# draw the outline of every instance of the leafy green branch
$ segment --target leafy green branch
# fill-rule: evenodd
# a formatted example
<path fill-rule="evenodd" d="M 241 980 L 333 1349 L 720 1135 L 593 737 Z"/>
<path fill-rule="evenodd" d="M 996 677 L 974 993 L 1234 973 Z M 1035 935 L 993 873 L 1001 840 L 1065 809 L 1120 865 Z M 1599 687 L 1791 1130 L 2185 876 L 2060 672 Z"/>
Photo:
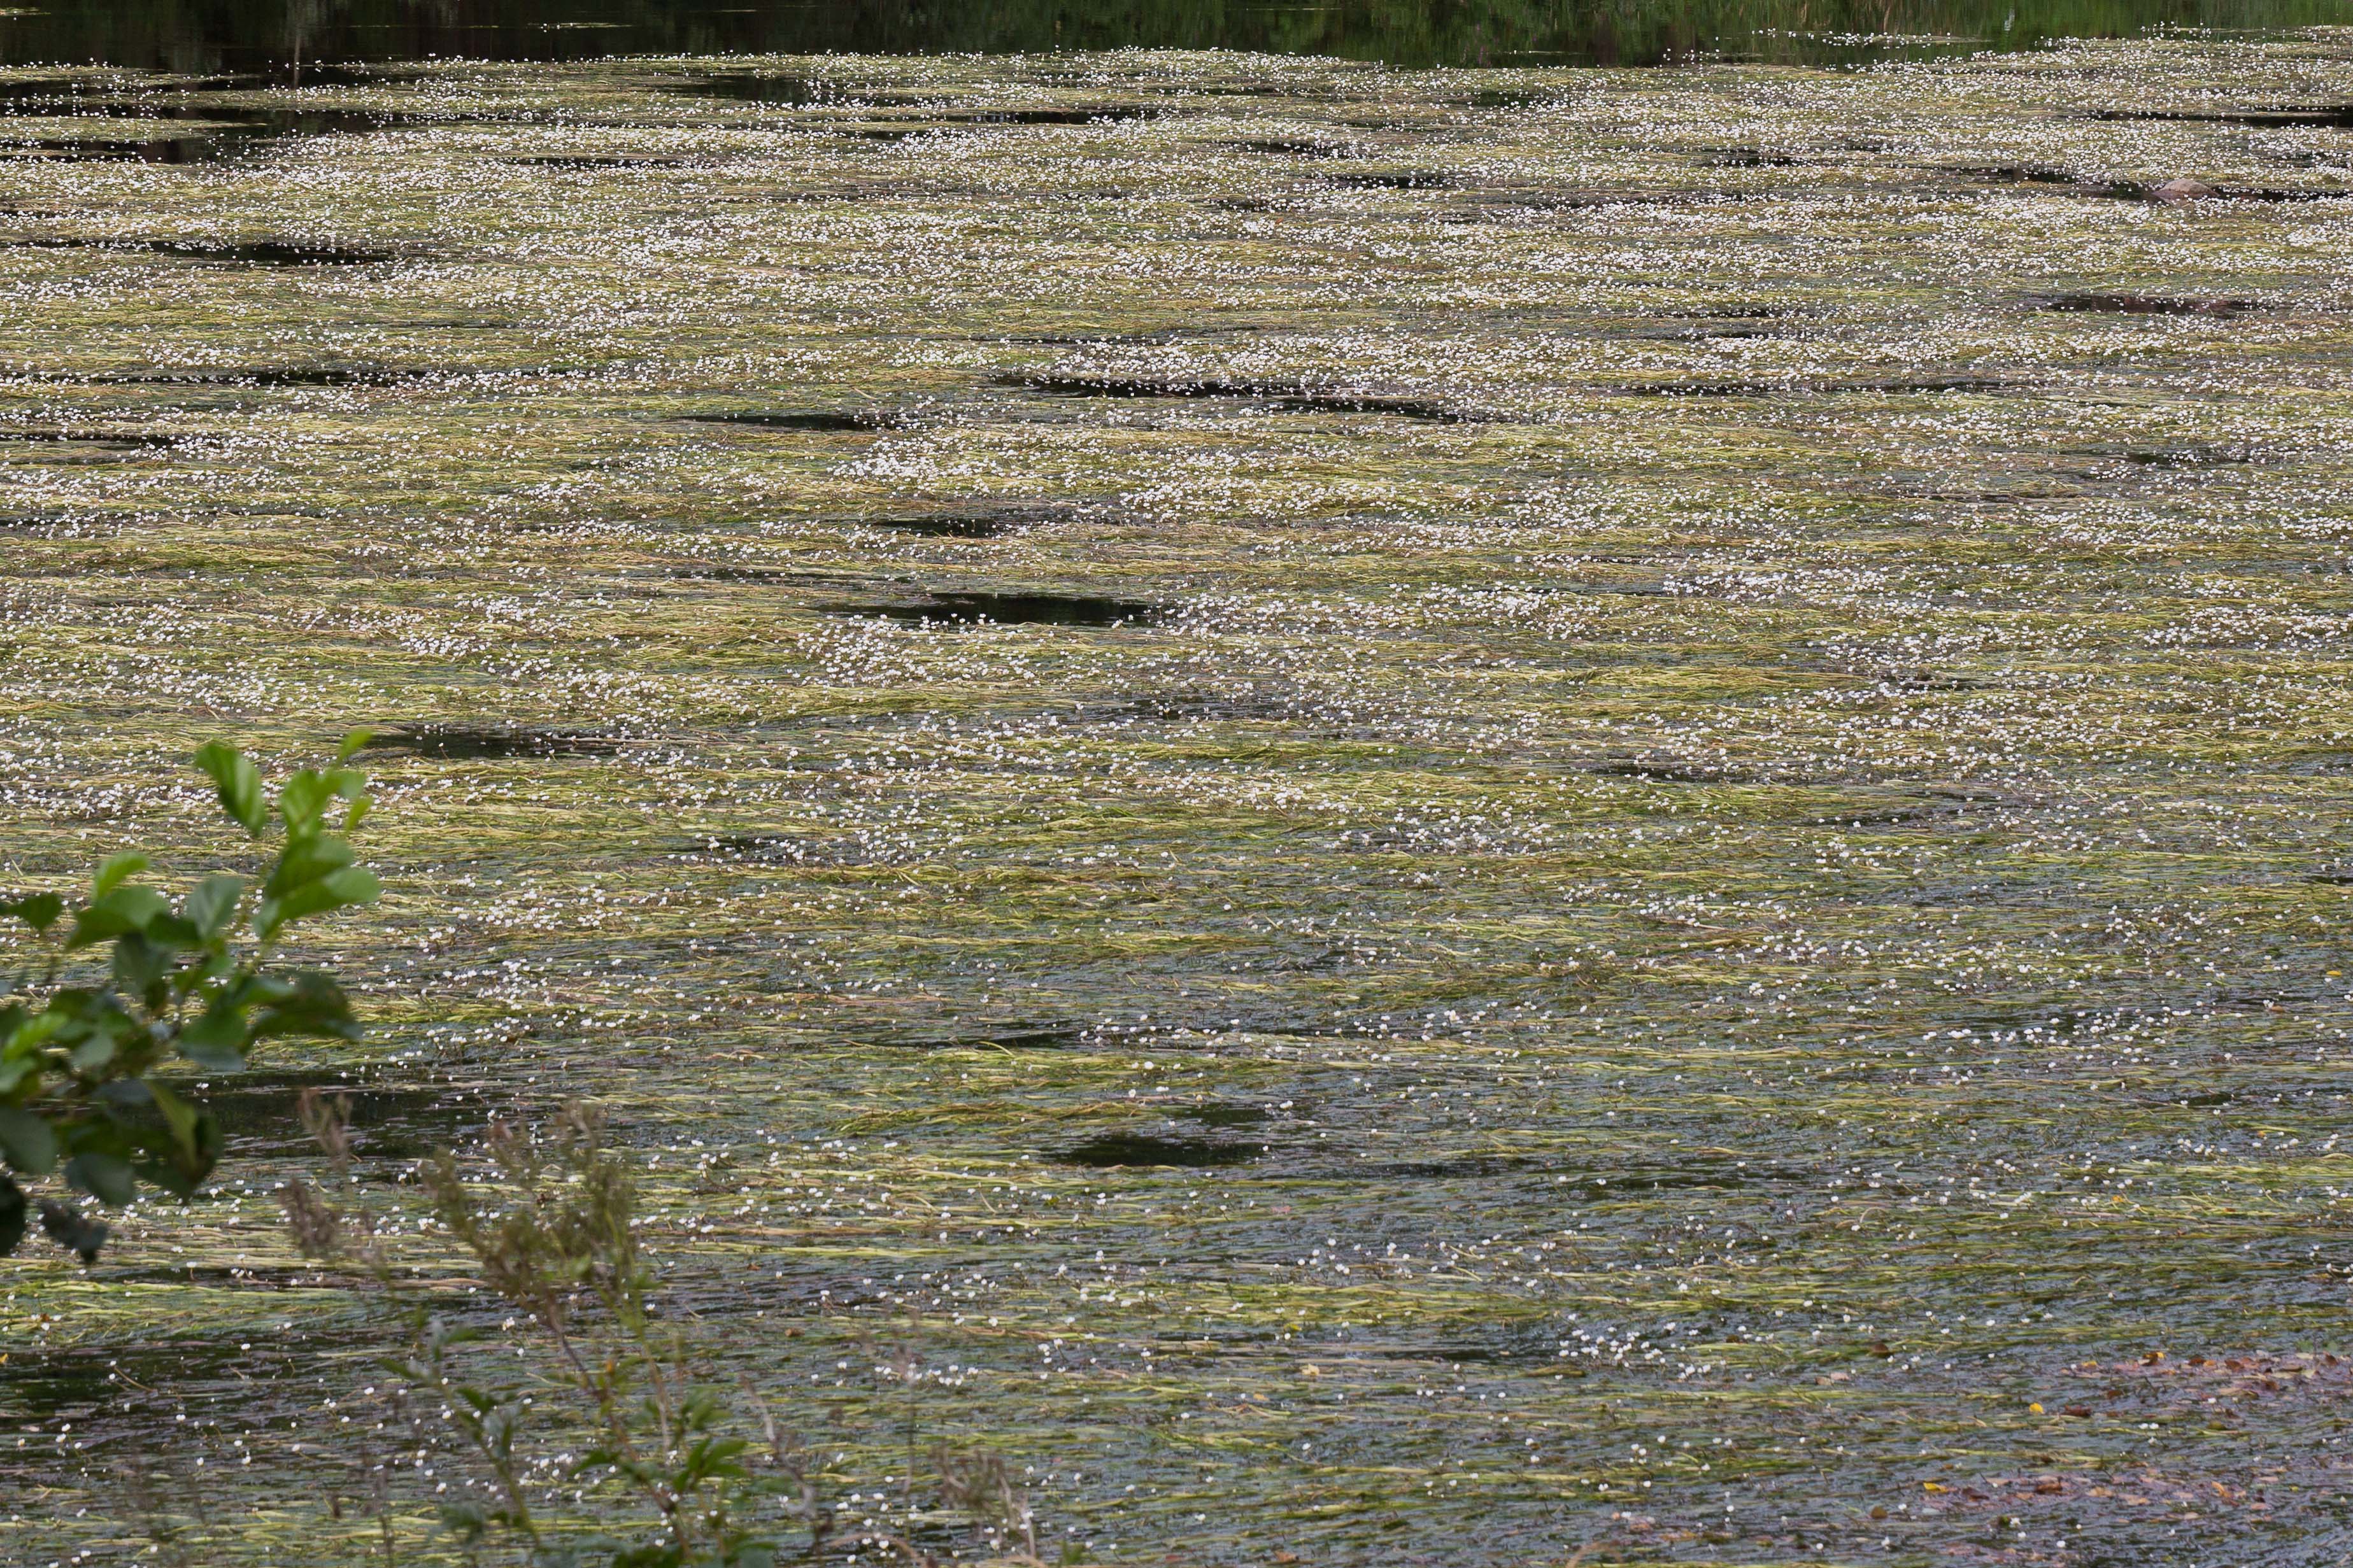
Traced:
<path fill-rule="evenodd" d="M 225 872 L 204 877 L 175 900 L 143 880 L 152 860 L 135 850 L 105 859 L 79 901 L 51 890 L 0 900 L 0 916 L 26 925 L 36 939 L 17 973 L 0 976 L 0 1257 L 18 1248 L 36 1206 L 46 1234 L 89 1262 L 95 1258 L 109 1231 L 73 1205 L 24 1187 L 53 1177 L 113 1208 L 132 1203 L 142 1184 L 185 1199 L 213 1172 L 223 1145 L 217 1121 L 203 1104 L 155 1076 L 184 1063 L 212 1074 L 241 1070 L 258 1045 L 290 1037 L 357 1039 L 361 1027 L 343 990 L 329 974 L 278 964 L 275 950 L 295 924 L 377 898 L 377 878 L 358 864 L 348 838 L 370 806 L 362 773 L 344 765 L 367 738 L 357 731 L 346 738 L 329 768 L 298 770 L 271 798 L 251 760 L 219 742 L 198 750 L 194 763 L 213 783 L 222 811 L 253 840 L 275 843 L 275 857 L 256 879 Z"/>

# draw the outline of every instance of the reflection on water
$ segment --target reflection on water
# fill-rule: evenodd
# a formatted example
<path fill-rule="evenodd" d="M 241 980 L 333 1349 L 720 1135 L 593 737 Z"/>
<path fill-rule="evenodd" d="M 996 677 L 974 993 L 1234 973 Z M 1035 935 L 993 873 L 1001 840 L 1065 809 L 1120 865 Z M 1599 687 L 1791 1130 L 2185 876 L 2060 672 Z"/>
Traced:
<path fill-rule="evenodd" d="M 2353 0 L 1336 0 L 1335 4 L 1236 5 L 1222 0 L 755 0 L 740 5 L 715 0 L 56 0 L 42 9 L 0 14 L 0 63 L 97 63 L 198 73 L 267 71 L 279 79 L 332 84 L 315 62 L 386 61 L 454 56 L 504 59 L 574 59 L 620 53 L 1018 52 L 1115 47 L 1225 48 L 1335 56 L 1413 66 L 1646 65 L 1707 53 L 1830 65 L 1986 47 L 2027 47 L 2056 37 L 2122 37 L 2163 26 L 2269 29 L 2353 19 Z"/>

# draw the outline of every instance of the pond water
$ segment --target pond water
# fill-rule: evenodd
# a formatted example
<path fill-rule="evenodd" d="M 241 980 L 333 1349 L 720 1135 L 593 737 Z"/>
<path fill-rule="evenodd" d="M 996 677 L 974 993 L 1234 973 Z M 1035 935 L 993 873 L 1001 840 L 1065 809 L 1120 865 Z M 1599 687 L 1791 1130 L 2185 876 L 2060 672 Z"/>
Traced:
<path fill-rule="evenodd" d="M 1024 1474 L 1051 1544 L 1106 1563 L 1515 1565 L 1548 1562 L 2339 1565 L 2348 1558 L 2347 1248 L 2353 565 L 2353 31 L 2148 37 L 1805 68 L 1736 59 L 1614 71 L 1165 52 L 452 61 L 271 80 L 28 68 L 0 118 L 0 861 L 9 883 L 63 880 L 124 843 L 160 843 L 175 875 L 234 857 L 184 759 L 223 731 L 284 764 L 367 722 L 381 799 L 364 842 L 392 892 L 332 939 L 373 1028 L 364 1047 L 285 1050 L 241 1096 L 227 1180 L 189 1209 L 135 1214 L 96 1270 L 37 1254 L 5 1265 L 1 1559 L 125 1561 L 145 1545 L 120 1467 L 208 1457 L 192 1562 L 287 1565 L 364 1560 L 378 1332 L 280 1237 L 271 1118 L 301 1086 L 352 1084 L 371 1172 L 510 1109 L 594 1093 L 650 1165 L 649 1238 L 724 1386 L 749 1379 L 821 1446 L 846 1525 L 955 1539 L 901 1490 L 908 1431 L 989 1441 Z M 404 1561 L 459 1561 L 405 1468 Z M 262 68 L 222 33 L 177 67 Z M 914 1385 L 876 1370 L 893 1335 L 924 1358 Z"/>

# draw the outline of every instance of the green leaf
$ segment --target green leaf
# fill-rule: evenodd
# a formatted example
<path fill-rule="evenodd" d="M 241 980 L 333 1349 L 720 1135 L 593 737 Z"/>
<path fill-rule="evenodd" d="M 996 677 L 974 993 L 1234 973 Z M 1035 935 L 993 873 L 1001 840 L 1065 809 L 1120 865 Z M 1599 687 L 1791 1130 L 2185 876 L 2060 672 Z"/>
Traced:
<path fill-rule="evenodd" d="M 93 1194 L 111 1206 L 121 1207 L 132 1202 L 136 1194 L 136 1181 L 130 1163 L 118 1155 L 93 1150 L 74 1155 L 66 1164 L 64 1176 L 70 1187 Z"/>
<path fill-rule="evenodd" d="M 267 821 L 267 807 L 258 770 L 238 750 L 216 741 L 199 749 L 195 757 L 195 765 L 214 781 L 222 810 L 251 836 L 259 837 Z"/>
<path fill-rule="evenodd" d="M 335 754 L 334 761 L 339 764 L 347 761 L 364 748 L 373 737 L 373 731 L 364 728 L 356 728 L 348 731 L 343 739 Z"/>
<path fill-rule="evenodd" d="M 192 1154 L 196 1152 L 199 1110 L 160 1083 L 148 1079 L 146 1086 L 152 1101 L 171 1132 L 174 1142 L 184 1151 Z"/>
<path fill-rule="evenodd" d="M 441 1523 L 465 1544 L 470 1545 L 480 1541 L 488 1528 L 491 1516 L 479 1505 L 469 1502 L 441 1504 L 438 1510 Z"/>
<path fill-rule="evenodd" d="M 181 1032 L 177 1043 L 182 1054 L 207 1070 L 225 1072 L 241 1070 L 246 1067 L 245 1052 L 250 1042 L 247 1006 L 227 997 L 217 998 L 196 1020 Z"/>
<path fill-rule="evenodd" d="M 85 1266 L 94 1263 L 110 1232 L 106 1224 L 86 1218 L 78 1210 L 45 1197 L 39 1205 L 43 1231 L 57 1244 L 75 1252 Z"/>
<path fill-rule="evenodd" d="M 126 932 L 116 940 L 111 968 L 119 987 L 128 995 L 143 997 L 149 987 L 161 979 L 169 963 L 169 952 L 140 931 Z"/>
<path fill-rule="evenodd" d="M 167 906 L 166 910 L 152 918 L 144 927 L 142 934 L 149 941 L 171 951 L 185 951 L 204 946 L 204 938 L 195 926 L 179 914 L 170 912 Z"/>
<path fill-rule="evenodd" d="M 375 901 L 381 892 L 380 883 L 374 874 L 360 867 L 344 867 L 306 885 L 292 889 L 277 901 L 276 911 L 279 925 L 330 910 Z"/>
<path fill-rule="evenodd" d="M 169 1139 L 151 1130 L 138 1141 L 151 1157 L 137 1163 L 137 1173 L 174 1196 L 189 1198 L 214 1169 L 222 1152 L 222 1141 L 216 1120 L 207 1111 L 181 1105 L 187 1117 L 184 1140 L 177 1126 L 164 1130 Z M 159 1092 L 157 1106 L 162 1110 L 167 1103 Z"/>
<path fill-rule="evenodd" d="M 66 906 L 63 899 L 55 893 L 39 893 L 0 903 L 0 916 L 12 917 L 22 921 L 37 932 L 46 932 L 61 915 Z"/>
<path fill-rule="evenodd" d="M 90 1074 L 111 1064 L 122 1042 L 116 1031 L 98 1024 L 84 1025 L 78 1032 L 79 1037 L 68 1054 L 68 1063 L 76 1073 Z"/>
<path fill-rule="evenodd" d="M 280 808 L 290 836 L 302 837 L 317 832 L 322 824 L 324 805 L 340 793 L 336 776 L 304 768 L 291 776 L 280 791 Z"/>
<path fill-rule="evenodd" d="M 0 1174 L 0 1257 L 11 1256 L 21 1244 L 26 1231 L 28 1206 L 25 1194 L 13 1180 Z"/>
<path fill-rule="evenodd" d="M 93 879 L 92 900 L 100 900 L 130 878 L 146 870 L 152 863 L 149 856 L 138 851 L 125 851 L 110 857 L 103 862 Z"/>
<path fill-rule="evenodd" d="M 348 843 L 338 837 L 322 834 L 307 836 L 290 841 L 263 887 L 266 894 L 274 898 L 353 863 L 353 852 Z"/>
<path fill-rule="evenodd" d="M 157 916 L 168 912 L 168 905 L 163 896 L 153 889 L 134 886 L 114 888 L 79 911 L 65 946 L 72 952 L 136 931 L 142 931 Z"/>
<path fill-rule="evenodd" d="M 145 1079 L 127 1078 L 102 1084 L 95 1092 L 95 1098 L 101 1106 L 109 1109 L 110 1114 L 125 1113 L 134 1115 L 153 1107 L 155 1089 Z"/>
<path fill-rule="evenodd" d="M 204 879 L 184 898 L 183 915 L 206 941 L 218 936 L 226 928 L 246 887 L 243 879 L 230 874 L 218 874 Z"/>
<path fill-rule="evenodd" d="M 52 1040 L 78 1025 L 70 999 L 53 996 L 47 1007 L 16 1024 L 5 1044 L 0 1044 L 0 1061 L 36 1063 L 38 1052 Z"/>
<path fill-rule="evenodd" d="M 296 973 L 290 985 L 280 981 L 272 989 L 272 1001 L 258 1010 L 249 1027 L 252 1039 L 289 1036 L 310 1036 L 356 1040 L 362 1032 L 345 994 L 331 975 L 308 971 Z"/>
<path fill-rule="evenodd" d="M 13 1170 L 35 1176 L 46 1175 L 56 1164 L 58 1151 L 55 1135 L 45 1118 L 20 1106 L 0 1107 L 0 1155 Z M 0 1256 L 8 1249 L 0 1247 Z"/>

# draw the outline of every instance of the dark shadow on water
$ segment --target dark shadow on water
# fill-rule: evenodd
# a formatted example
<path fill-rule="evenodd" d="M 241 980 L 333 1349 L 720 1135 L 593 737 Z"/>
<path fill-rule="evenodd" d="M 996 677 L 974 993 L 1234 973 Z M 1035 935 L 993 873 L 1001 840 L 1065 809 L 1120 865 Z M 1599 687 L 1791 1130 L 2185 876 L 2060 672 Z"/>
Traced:
<path fill-rule="evenodd" d="M 0 161 L 12 154 L 90 162 L 139 162 L 164 164 L 201 164 L 226 162 L 288 142 L 335 134 L 368 134 L 406 126 L 452 123 L 444 117 L 368 110 L 219 108 L 120 91 L 108 98 L 20 98 L 0 104 L 0 121 L 37 117 L 191 122 L 191 130 L 162 137 L 92 135 L 30 138 L 12 142 L 0 137 Z"/>
<path fill-rule="evenodd" d="M 1334 189 L 1374 190 L 1380 189 L 1417 190 L 1452 189 L 1461 184 L 1456 176 L 1448 173 L 1430 171 L 1408 171 L 1396 173 L 1328 175 L 1319 177 L 1318 183 Z"/>
<path fill-rule="evenodd" d="M 301 267 L 375 265 L 400 258 L 393 252 L 332 245 L 313 245 L 284 241 L 215 242 L 171 240 L 121 240 L 71 237 L 30 239 L 15 242 L 19 249 L 70 249 L 163 256 L 215 264 L 263 267 Z"/>
<path fill-rule="evenodd" d="M 1697 156 L 1694 161 L 1698 166 L 1736 168 L 1800 167 L 1805 161 L 1793 155 L 1755 149 L 1722 149 Z"/>
<path fill-rule="evenodd" d="M 680 416 L 684 422 L 809 432 L 873 432 L 899 428 L 901 422 L 897 416 L 879 412 L 812 410 L 808 411 L 737 412 Z"/>
<path fill-rule="evenodd" d="M 2122 293 L 2066 293 L 2044 297 L 2036 301 L 2037 307 L 2047 311 L 2173 316 L 2234 317 L 2264 309 L 2258 300 L 2223 298 L 2183 299 Z"/>
<path fill-rule="evenodd" d="M 610 756 L 623 750 L 627 742 L 614 738 L 568 731 L 534 729 L 495 724 L 430 723 L 386 728 L 374 733 L 363 752 L 378 754 L 396 753 L 436 760 L 463 761 L 532 758 L 585 758 Z"/>
<path fill-rule="evenodd" d="M 2353 201 L 2353 190 L 2326 190 L 2289 188 L 2224 186 L 2216 191 L 2217 200 L 2289 204 Z"/>
<path fill-rule="evenodd" d="M 1264 1107 L 1215 1103 L 1185 1109 L 1176 1113 L 1212 1128 L 1255 1125 L 1268 1121 L 1271 1113 Z"/>
<path fill-rule="evenodd" d="M 2014 390 L 2027 384 L 1997 377 L 1957 375 L 1882 380 L 1825 384 L 1747 381 L 1640 382 L 1613 389 L 1621 396 L 1778 399 L 1814 395 L 1917 395 L 1956 393 L 1990 393 Z"/>
<path fill-rule="evenodd" d="M 743 73 L 699 76 L 664 86 L 659 89 L 675 96 L 789 107 L 870 107 L 895 110 L 883 118 L 936 127 L 972 125 L 1054 126 L 1134 121 L 1161 112 L 1149 105 L 1123 104 L 1031 109 L 961 108 L 907 93 L 865 93 L 853 85 L 807 78 Z"/>
<path fill-rule="evenodd" d="M 264 367 L 118 373 L 102 373 L 75 379 L 100 385 L 208 386 L 272 388 L 318 388 L 385 386 L 444 376 L 450 373 L 438 370 L 405 370 L 374 366 L 324 366 L 321 367 Z"/>
<path fill-rule="evenodd" d="M 697 565 L 673 569 L 666 574 L 675 581 L 752 584 L 817 583 L 839 585 L 861 580 L 834 574 L 793 568 L 715 565 Z"/>
<path fill-rule="evenodd" d="M 1626 758 L 1606 758 L 1580 764 L 1578 771 L 1606 776 L 1630 777 L 1680 784 L 1721 784 L 1752 782 L 1756 775 L 1717 764 L 1666 759 Z"/>
<path fill-rule="evenodd" d="M 1738 381 L 1672 382 L 1638 383 L 1620 388 L 1624 395 L 1648 397 L 1736 398 L 1767 398 L 1789 396 L 1807 390 L 1797 384 L 1742 380 Z"/>
<path fill-rule="evenodd" d="M 1627 1167 L 1604 1173 L 1565 1166 L 1540 1156 L 1483 1155 L 1444 1160 L 1356 1165 L 1348 1168 L 1353 1175 L 1430 1180 L 1484 1179 L 1515 1177 L 1539 1180 L 1545 1192 L 1590 1201 L 1669 1190 L 1725 1190 L 1768 1183 L 1813 1180 L 1811 1173 L 1758 1164 L 1742 1166 L 1727 1160 L 1696 1160 L 1684 1166 Z"/>
<path fill-rule="evenodd" d="M 372 266 L 400 258 L 393 252 L 350 247 L 307 245 L 278 241 L 215 244 L 157 241 L 143 247 L 153 253 L 214 263 L 266 267 Z"/>
<path fill-rule="evenodd" d="M 1151 625 L 1170 614 L 1166 606 L 1099 596 L 1043 594 L 1011 594 L 976 592 L 941 592 L 921 602 L 820 605 L 827 614 L 888 620 L 909 626 L 969 626 L 987 625 L 1030 625 L 1095 627 Z"/>
<path fill-rule="evenodd" d="M 158 1337 L 138 1345 L 100 1344 L 52 1348 L 20 1344 L 13 1348 L 0 1388 L 0 1413 L 27 1422 L 71 1421 L 81 1430 L 111 1417 L 132 1416 L 134 1421 L 153 1422 L 164 1401 L 190 1384 L 231 1380 L 280 1358 L 240 1352 L 233 1342 L 195 1339 L 178 1340 Z M 141 1409 L 154 1401 L 153 1411 Z"/>
<path fill-rule="evenodd" d="M 1315 390 L 1295 384 L 1218 379 L 1177 380 L 1071 374 L 1004 374 L 993 378 L 993 384 L 1059 396 L 1113 399 L 1225 399 L 1271 405 L 1283 411 L 1325 414 L 1377 414 L 1443 423 L 1465 423 L 1469 416 L 1435 400 Z"/>
<path fill-rule="evenodd" d="M 1988 165 L 1942 166 L 1942 172 L 2000 184 L 2016 184 L 2046 188 L 2057 193 L 2094 198 L 2135 201 L 2149 199 L 2150 186 L 2134 183 L 2095 180 L 2063 168 L 2035 164 L 1999 164 Z"/>
<path fill-rule="evenodd" d="M 944 537 L 976 540 L 1002 537 L 1019 526 L 1014 521 L 1001 517 L 950 515 L 896 519 L 858 519 L 860 526 L 931 537 Z"/>
<path fill-rule="evenodd" d="M 47 444 L 84 445 L 113 449 L 165 448 L 182 444 L 187 437 L 165 433 L 79 430 L 0 430 L 0 443 L 42 445 Z"/>
<path fill-rule="evenodd" d="M 2195 468 L 2247 464 L 2257 460 L 2242 451 L 2211 447 L 2154 450 L 2127 450 L 2116 455 L 2125 462 L 2139 467 L 2175 468 Z"/>
<path fill-rule="evenodd" d="M 1085 1038 L 1083 1030 L 1075 1026 L 1053 1026 L 985 1034 L 921 1037 L 877 1042 L 894 1048 L 925 1050 L 988 1050 L 1009 1051 L 1064 1049 L 1082 1045 Z"/>
<path fill-rule="evenodd" d="M 1309 141 L 1271 139 L 1251 139 L 1227 143 L 1235 149 L 1268 154 L 1329 159 L 1347 158 L 1359 155 L 1356 150 L 1346 145 Z"/>
<path fill-rule="evenodd" d="M 2261 129 L 2311 128 L 2353 128 L 2353 104 L 2289 106 L 2211 111 L 2091 110 L 2086 117 L 2096 120 L 2222 124 Z"/>
<path fill-rule="evenodd" d="M 301 1123 L 296 1106 L 303 1091 L 313 1089 L 346 1102 L 355 1152 L 364 1158 L 414 1159 L 464 1143 L 479 1133 L 501 1109 L 478 1091 L 433 1083 L 380 1084 L 335 1073 L 254 1072 L 195 1079 L 175 1085 L 211 1110 L 220 1123 L 231 1157 L 284 1157 L 311 1153 L 316 1147 Z"/>
<path fill-rule="evenodd" d="M 510 166 L 564 171 L 594 171 L 636 169 L 672 169 L 686 166 L 690 161 L 682 157 L 654 155 L 533 155 L 502 158 L 498 161 Z"/>
<path fill-rule="evenodd" d="M 1145 106 L 1117 105 L 1066 109 L 1035 110 L 976 110 L 965 114 L 949 113 L 942 118 L 975 124 L 1038 126 L 1082 125 L 1102 122 L 1132 122 L 1154 117 L 1156 111 Z"/>
<path fill-rule="evenodd" d="M 856 836 L 818 837 L 783 833 L 741 833 L 705 836 L 681 843 L 677 851 L 682 856 L 756 866 L 838 868 L 894 863 L 893 858 Z"/>
<path fill-rule="evenodd" d="M 1068 521 L 1078 515 L 1078 508 L 1061 502 L 966 502 L 956 510 L 901 517 L 862 517 L 849 521 L 857 526 L 926 537 L 979 540 L 999 538 L 1029 529 Z"/>
<path fill-rule="evenodd" d="M 819 79 L 753 73 L 725 73 L 696 76 L 665 85 L 659 89 L 675 96 L 797 107 L 826 103 L 904 101 L 901 100 L 865 99 L 845 85 L 831 83 Z"/>
<path fill-rule="evenodd" d="M 103 94 L 115 90 L 106 78 L 91 76 L 55 76 L 22 78 L 0 84 L 0 116 L 61 112 L 52 105 L 73 102 L 82 96 Z"/>
<path fill-rule="evenodd" d="M 407 85 L 424 79 L 424 72 L 381 65 L 351 65 L 290 62 L 262 69 L 257 84 L 278 88 L 362 88 Z"/>
<path fill-rule="evenodd" d="M 1896 395 L 1927 395 L 1957 393 L 1987 394 L 2018 390 L 2031 384 L 2005 377 L 1963 374 L 1945 376 L 1927 376 L 1865 381 L 1829 384 L 1820 389 L 1831 394 Z"/>
<path fill-rule="evenodd" d="M 1062 1152 L 1058 1157 L 1065 1163 L 1100 1168 L 1144 1167 L 1216 1168 L 1243 1163 L 1259 1159 L 1266 1152 L 1265 1145 L 1189 1139 L 1167 1139 L 1135 1133 L 1116 1133 L 1102 1136 Z"/>

